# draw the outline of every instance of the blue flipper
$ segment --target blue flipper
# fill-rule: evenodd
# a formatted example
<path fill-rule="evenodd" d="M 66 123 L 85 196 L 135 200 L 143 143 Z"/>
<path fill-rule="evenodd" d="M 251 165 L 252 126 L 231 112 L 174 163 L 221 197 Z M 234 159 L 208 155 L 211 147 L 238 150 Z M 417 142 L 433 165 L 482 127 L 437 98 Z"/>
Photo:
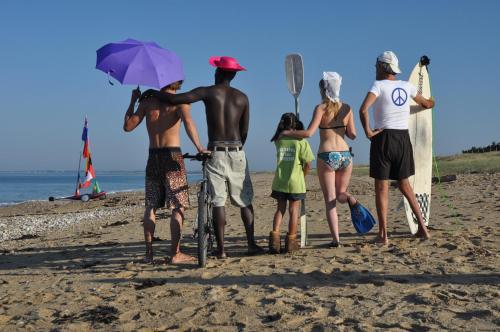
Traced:
<path fill-rule="evenodd" d="M 376 222 L 369 210 L 358 202 L 353 205 L 349 205 L 351 212 L 351 216 L 353 225 L 356 230 L 358 234 L 364 234 L 370 231 L 376 223 Z"/>

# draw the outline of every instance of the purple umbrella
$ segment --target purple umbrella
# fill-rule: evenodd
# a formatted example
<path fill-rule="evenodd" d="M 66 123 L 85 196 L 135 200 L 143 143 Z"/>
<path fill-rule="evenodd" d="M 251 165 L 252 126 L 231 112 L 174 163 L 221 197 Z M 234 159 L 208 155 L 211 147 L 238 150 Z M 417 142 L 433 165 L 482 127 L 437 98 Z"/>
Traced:
<path fill-rule="evenodd" d="M 127 39 L 120 42 L 107 44 L 97 50 L 97 55 L 96 68 L 108 74 L 123 84 L 144 85 L 158 88 L 158 89 L 177 81 L 184 80 L 184 75 L 182 63 L 179 57 L 173 52 L 162 48 L 154 42 L 143 42 L 132 39 Z"/>

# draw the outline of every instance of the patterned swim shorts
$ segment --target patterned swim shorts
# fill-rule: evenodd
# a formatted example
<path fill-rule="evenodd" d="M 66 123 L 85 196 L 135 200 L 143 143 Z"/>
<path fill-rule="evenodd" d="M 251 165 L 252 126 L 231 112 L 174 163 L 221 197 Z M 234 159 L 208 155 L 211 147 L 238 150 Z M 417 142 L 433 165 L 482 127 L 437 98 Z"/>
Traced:
<path fill-rule="evenodd" d="M 156 209 L 166 207 L 169 209 L 180 208 L 185 208 L 189 207 L 189 202 L 188 187 L 184 161 L 182 155 L 181 149 L 177 147 L 170 147 L 168 148 L 159 148 L 149 149 L 149 156 L 146 169 L 145 194 L 145 203 L 146 207 L 151 207 Z"/>

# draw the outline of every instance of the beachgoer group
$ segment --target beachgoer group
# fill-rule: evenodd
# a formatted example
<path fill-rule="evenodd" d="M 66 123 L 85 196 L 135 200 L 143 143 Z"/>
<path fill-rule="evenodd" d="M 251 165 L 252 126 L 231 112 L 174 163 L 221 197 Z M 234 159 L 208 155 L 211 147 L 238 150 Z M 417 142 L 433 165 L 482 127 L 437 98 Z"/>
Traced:
<path fill-rule="evenodd" d="M 137 127 L 145 116 L 150 143 L 149 156 L 146 169 L 146 207 L 143 220 L 147 262 L 153 260 L 152 242 L 154 237 L 156 209 L 166 207 L 172 210 L 171 227 L 171 263 L 194 260 L 180 251 L 180 241 L 185 208 L 189 206 L 186 174 L 180 147 L 179 129 L 181 120 L 189 137 L 199 152 L 212 153 L 207 166 L 209 188 L 212 197 L 214 224 L 217 245 L 216 258 L 225 259 L 224 234 L 226 222 L 225 205 L 228 194 L 232 204 L 239 207 L 247 238 L 249 255 L 263 253 L 263 249 L 256 244 L 254 234 L 253 190 L 247 160 L 243 147 L 247 139 L 250 112 L 248 98 L 242 91 L 229 86 L 238 71 L 246 70 L 233 57 L 210 57 L 209 63 L 216 68 L 214 85 L 196 88 L 188 92 L 175 94 L 183 82 L 173 82 L 159 91 L 149 90 L 142 94 L 138 89 L 133 90 L 130 104 L 125 115 L 124 130 L 130 131 Z M 336 72 L 324 72 L 319 84 L 321 103 L 316 106 L 310 123 L 306 130 L 294 113 L 284 113 L 271 140 L 275 144 L 277 164 L 270 197 L 276 199 L 276 210 L 269 238 L 269 253 L 292 252 L 298 250 L 297 233 L 301 200 L 305 199 L 306 187 L 304 177 L 310 169 L 314 156 L 307 140 L 319 129 L 320 139 L 317 156 L 317 174 L 324 198 L 326 217 L 332 238 L 331 247 L 340 247 L 339 226 L 336 203 L 357 204 L 357 200 L 347 191 L 353 168 L 353 154 L 344 137 L 354 140 L 356 136 L 353 111 L 349 105 L 340 99 L 341 76 Z M 411 83 L 395 78 L 400 72 L 397 56 L 392 52 L 387 50 L 376 59 L 376 78 L 359 111 L 365 133 L 370 142 L 370 176 L 375 179 L 376 204 L 379 226 L 376 242 L 387 244 L 388 180 L 397 180 L 401 191 L 408 200 L 419 225 L 417 236 L 426 240 L 430 237 L 408 178 L 415 173 L 412 147 L 408 132 L 410 102 L 394 103 L 390 97 L 395 88 L 404 90 L 415 102 L 425 108 L 432 108 L 435 100 L 424 98 Z M 208 134 L 208 144 L 206 149 L 200 144 L 196 128 L 190 116 L 190 103 L 204 101 Z M 288 206 L 289 218 L 288 231 L 285 238 L 285 248 L 281 247 L 280 227 Z M 368 109 L 373 105 L 375 130 L 370 127 Z M 134 113 L 134 104 L 140 99 L 138 108 Z"/>

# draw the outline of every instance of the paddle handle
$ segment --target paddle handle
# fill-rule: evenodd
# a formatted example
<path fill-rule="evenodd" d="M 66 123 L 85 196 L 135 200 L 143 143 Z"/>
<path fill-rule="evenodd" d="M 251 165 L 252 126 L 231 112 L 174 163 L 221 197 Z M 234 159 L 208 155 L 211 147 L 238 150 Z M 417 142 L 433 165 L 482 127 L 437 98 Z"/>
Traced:
<path fill-rule="evenodd" d="M 300 110 L 299 101 L 299 97 L 297 97 L 299 96 L 295 97 L 295 113 L 298 120 L 300 120 Z"/>

